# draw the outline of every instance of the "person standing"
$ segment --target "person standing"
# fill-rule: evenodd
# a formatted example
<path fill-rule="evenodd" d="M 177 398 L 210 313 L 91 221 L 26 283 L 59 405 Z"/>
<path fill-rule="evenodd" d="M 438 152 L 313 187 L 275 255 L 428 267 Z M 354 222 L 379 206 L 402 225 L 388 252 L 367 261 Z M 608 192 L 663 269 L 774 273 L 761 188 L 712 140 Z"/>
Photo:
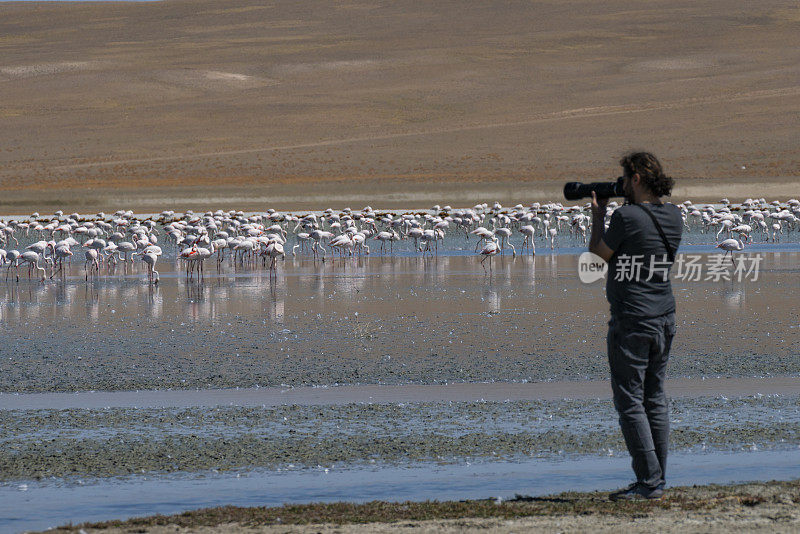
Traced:
<path fill-rule="evenodd" d="M 671 344 L 676 331 L 675 302 L 669 277 L 669 271 L 681 240 L 683 226 L 680 208 L 670 203 L 664 203 L 661 197 L 670 195 L 675 181 L 665 174 L 655 155 L 645 152 L 632 152 L 619 160 L 623 170 L 623 189 L 627 203 L 613 211 L 607 230 L 605 226 L 607 199 L 594 196 L 591 205 L 593 219 L 589 251 L 603 258 L 609 265 L 606 289 L 611 314 L 607 339 L 607 345 L 614 404 L 619 417 L 619 424 L 632 461 L 636 482 L 610 495 L 611 500 L 660 499 L 664 491 L 669 435 L 669 417 L 664 382 Z"/>

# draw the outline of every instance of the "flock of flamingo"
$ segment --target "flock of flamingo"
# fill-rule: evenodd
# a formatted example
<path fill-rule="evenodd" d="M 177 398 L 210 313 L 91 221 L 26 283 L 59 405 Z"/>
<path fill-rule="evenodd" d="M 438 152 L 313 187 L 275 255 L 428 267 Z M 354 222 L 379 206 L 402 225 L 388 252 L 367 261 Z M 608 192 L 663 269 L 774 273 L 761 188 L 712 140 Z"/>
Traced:
<path fill-rule="evenodd" d="M 420 255 L 437 255 L 446 234 L 476 239 L 474 252 L 479 255 L 485 272 L 487 258 L 491 269 L 491 258 L 510 249 L 511 254 L 535 254 L 534 237 L 540 236 L 551 249 L 556 249 L 559 235 L 568 231 L 572 239 L 585 244 L 591 221 L 589 205 L 565 206 L 559 203 L 517 205 L 509 209 L 495 202 L 461 210 L 437 205 L 431 209 L 405 212 L 377 211 L 368 206 L 360 211 L 327 209 L 320 213 L 291 214 L 270 209 L 263 213 L 247 215 L 240 211 L 177 214 L 167 210 L 156 216 L 138 217 L 129 211 L 119 211 L 110 216 L 100 212 L 94 216 L 66 215 L 60 211 L 44 217 L 35 212 L 28 217 L 10 218 L 0 223 L 0 266 L 6 266 L 6 282 L 14 270 L 14 280 L 18 282 L 20 267 L 28 266 L 28 279 L 35 270 L 41 281 L 65 274 L 64 264 L 82 249 L 86 281 L 99 276 L 102 265 L 113 266 L 120 262 L 133 262 L 137 255 L 145 266 L 149 283 L 158 284 L 159 276 L 156 265 L 163 252 L 162 245 L 172 247 L 178 260 L 183 262 L 186 278 L 202 280 L 205 262 L 214 257 L 218 270 L 226 259 L 232 263 L 256 265 L 259 261 L 273 276 L 277 276 L 278 259 L 284 259 L 290 242 L 292 256 L 307 254 L 324 262 L 330 250 L 330 259 L 371 254 L 368 242 L 379 243 L 379 254 L 394 254 L 394 243 L 400 241 L 413 242 L 413 250 Z M 800 201 L 793 199 L 786 202 L 747 199 L 738 205 L 723 198 L 719 204 L 695 205 L 689 200 L 680 204 L 686 229 L 706 233 L 714 232 L 718 248 L 729 252 L 741 250 L 757 236 L 763 242 L 778 242 L 785 233 L 800 230 Z M 612 201 L 606 210 L 609 216 L 620 204 Z M 523 237 L 517 248 L 511 242 L 516 235 Z M 22 247 L 19 240 L 30 243 Z"/>

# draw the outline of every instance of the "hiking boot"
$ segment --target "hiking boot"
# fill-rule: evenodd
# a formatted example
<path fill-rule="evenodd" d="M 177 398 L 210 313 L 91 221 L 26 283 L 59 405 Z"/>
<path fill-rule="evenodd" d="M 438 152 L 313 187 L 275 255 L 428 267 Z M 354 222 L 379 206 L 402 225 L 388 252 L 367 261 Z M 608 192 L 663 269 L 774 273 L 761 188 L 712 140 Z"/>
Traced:
<path fill-rule="evenodd" d="M 651 489 L 637 482 L 624 489 L 619 490 L 610 494 L 609 497 L 611 501 L 632 500 L 657 500 L 662 498 L 664 489 L 658 488 Z"/>

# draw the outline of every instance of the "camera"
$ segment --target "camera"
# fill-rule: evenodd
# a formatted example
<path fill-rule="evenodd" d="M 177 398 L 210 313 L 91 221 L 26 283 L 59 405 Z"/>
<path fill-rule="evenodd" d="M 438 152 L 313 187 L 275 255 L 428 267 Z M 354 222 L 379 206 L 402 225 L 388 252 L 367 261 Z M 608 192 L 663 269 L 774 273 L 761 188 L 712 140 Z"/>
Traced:
<path fill-rule="evenodd" d="M 593 191 L 598 198 L 608 198 L 625 196 L 623 185 L 624 177 L 619 177 L 615 182 L 595 182 L 591 183 L 571 182 L 565 184 L 564 189 L 564 195 L 566 199 L 572 201 L 584 198 L 591 198 Z"/>

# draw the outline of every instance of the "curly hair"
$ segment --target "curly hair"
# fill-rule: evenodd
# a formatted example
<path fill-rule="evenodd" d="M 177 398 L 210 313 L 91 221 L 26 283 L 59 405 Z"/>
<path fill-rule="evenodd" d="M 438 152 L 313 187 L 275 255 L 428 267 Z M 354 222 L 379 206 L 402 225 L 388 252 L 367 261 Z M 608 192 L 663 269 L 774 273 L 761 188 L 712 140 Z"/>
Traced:
<path fill-rule="evenodd" d="M 661 164 L 653 154 L 646 152 L 633 152 L 624 156 L 619 162 L 623 169 L 625 176 L 631 176 L 638 173 L 643 182 L 651 191 L 655 196 L 670 196 L 674 183 L 673 178 L 665 175 L 662 168 Z"/>

